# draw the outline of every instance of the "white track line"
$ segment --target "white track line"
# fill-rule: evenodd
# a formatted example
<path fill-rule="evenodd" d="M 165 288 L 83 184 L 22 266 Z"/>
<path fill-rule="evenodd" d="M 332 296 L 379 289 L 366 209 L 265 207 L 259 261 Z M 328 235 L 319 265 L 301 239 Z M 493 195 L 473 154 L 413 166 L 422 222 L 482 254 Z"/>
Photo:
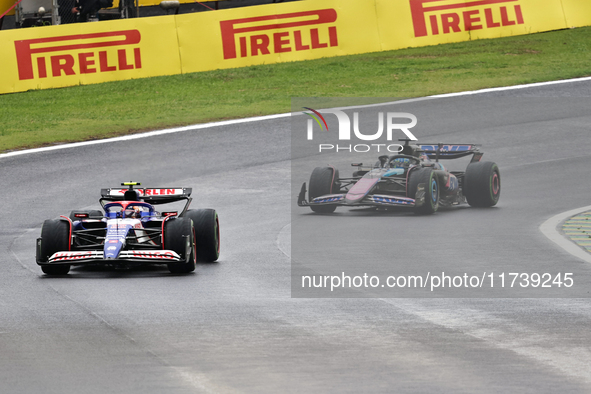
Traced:
<path fill-rule="evenodd" d="M 280 114 L 208 123 L 154 131 L 104 139 L 57 145 L 46 147 L 15 151 L 0 154 L 0 159 L 4 158 L 63 149 L 74 148 L 84 146 L 137 139 L 187 131 L 245 123 L 261 121 L 284 118 L 291 116 L 291 113 Z M 591 77 L 571 79 L 510 86 L 452 93 L 436 95 L 394 102 L 374 104 L 360 107 L 371 107 L 420 101 L 443 98 L 455 97 L 504 91 L 520 89 L 540 87 L 558 84 L 591 81 Z M 352 108 L 360 108 L 358 107 L 349 107 Z"/>
<path fill-rule="evenodd" d="M 191 130 L 195 130 L 245 123 L 269 120 L 291 116 L 291 112 L 284 114 L 280 114 L 231 120 L 173 128 L 142 133 L 133 134 L 117 137 L 87 141 L 57 145 L 46 147 L 23 150 L 8 152 L 0 155 L 0 158 L 17 156 L 27 154 L 44 152 L 56 150 L 72 148 L 91 145 L 146 138 L 168 134 L 182 132 Z"/>
<path fill-rule="evenodd" d="M 572 255 L 586 262 L 591 263 L 591 255 L 561 234 L 557 227 L 570 217 L 577 215 L 583 212 L 591 210 L 591 206 L 587 206 L 560 213 L 550 218 L 539 227 L 541 232 L 548 238 L 563 249 Z"/>

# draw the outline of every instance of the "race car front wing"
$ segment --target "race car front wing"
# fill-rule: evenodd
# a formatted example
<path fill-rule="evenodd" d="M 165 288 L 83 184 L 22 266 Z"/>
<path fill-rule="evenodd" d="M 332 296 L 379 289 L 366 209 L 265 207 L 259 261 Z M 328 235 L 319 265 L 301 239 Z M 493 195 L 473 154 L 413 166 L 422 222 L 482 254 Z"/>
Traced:
<path fill-rule="evenodd" d="M 325 195 L 314 198 L 310 201 L 305 200 L 306 187 L 304 182 L 298 198 L 298 206 L 303 207 L 327 205 L 350 206 L 366 206 L 389 207 L 411 207 L 421 206 L 424 202 L 425 197 L 424 186 L 420 185 L 417 189 L 417 199 L 413 198 L 389 195 L 375 194 L 369 194 L 360 200 L 352 201 L 346 200 L 347 193 Z"/>
<path fill-rule="evenodd" d="M 104 251 L 69 251 L 57 252 L 50 256 L 46 264 L 74 264 L 90 262 L 108 263 L 112 261 L 149 262 L 156 263 L 180 262 L 181 258 L 177 253 L 171 250 L 128 250 L 126 251 L 121 251 L 117 259 L 104 259 Z"/>

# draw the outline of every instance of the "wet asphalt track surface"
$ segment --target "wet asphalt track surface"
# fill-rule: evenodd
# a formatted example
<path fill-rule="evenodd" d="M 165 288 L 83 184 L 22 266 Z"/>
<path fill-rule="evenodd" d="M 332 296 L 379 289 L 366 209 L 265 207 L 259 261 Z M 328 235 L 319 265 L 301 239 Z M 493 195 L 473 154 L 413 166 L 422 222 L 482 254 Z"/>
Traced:
<path fill-rule="evenodd" d="M 425 101 L 408 108 L 425 121 L 425 131 L 416 133 L 423 140 L 483 143 L 486 157 L 499 163 L 503 178 L 502 201 L 493 210 L 461 209 L 443 211 L 429 218 L 397 213 L 384 215 L 340 209 L 331 217 L 311 215 L 307 209 L 298 210 L 290 183 L 291 168 L 315 167 L 317 158 L 290 159 L 290 119 L 286 118 L 71 149 L 0 158 L 2 223 L 0 242 L 0 390 L 9 393 L 272 393 L 283 392 L 524 393 L 591 392 L 591 303 L 588 296 L 591 268 L 550 243 L 538 230 L 540 224 L 557 213 L 589 204 L 590 88 L 589 82 L 482 95 Z M 122 180 L 140 180 L 145 186 L 193 186 L 194 207 L 210 207 L 219 210 L 223 249 L 219 263 L 199 265 L 193 275 L 173 276 L 164 267 L 124 271 L 74 268 L 67 277 L 45 277 L 34 261 L 34 243 L 44 219 L 68 213 L 71 209 L 96 207 L 101 187 L 115 186 Z M 538 272 L 548 270 L 575 272 L 576 298 L 501 298 L 515 295 L 500 290 L 485 298 L 473 291 L 467 298 L 391 298 L 385 293 L 360 292 L 356 296 L 380 298 L 291 298 L 289 223 L 297 248 L 290 250 L 308 263 L 315 256 L 321 267 L 331 270 L 332 257 L 322 260 L 318 238 L 341 247 L 339 268 L 359 268 L 357 230 L 392 245 L 392 249 L 376 247 L 363 270 L 423 272 L 429 270 L 472 267 L 475 273 L 486 271 Z"/>

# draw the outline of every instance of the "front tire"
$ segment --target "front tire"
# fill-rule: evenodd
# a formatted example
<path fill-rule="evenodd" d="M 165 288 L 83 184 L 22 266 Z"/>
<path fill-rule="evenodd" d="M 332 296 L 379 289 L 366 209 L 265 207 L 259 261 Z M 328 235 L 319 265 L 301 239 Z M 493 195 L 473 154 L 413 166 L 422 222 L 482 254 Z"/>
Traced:
<path fill-rule="evenodd" d="M 198 209 L 196 210 L 188 210 L 184 216 L 192 219 L 196 235 L 196 256 L 198 261 L 209 262 L 214 262 L 219 258 L 220 250 L 220 238 L 219 219 L 217 213 L 214 209 Z"/>
<path fill-rule="evenodd" d="M 37 262 L 45 263 L 54 253 L 59 252 L 68 251 L 70 248 L 70 226 L 67 221 L 58 219 L 54 219 L 50 220 L 46 220 L 43 224 L 41 234 L 41 240 L 40 253 L 37 257 Z M 66 275 L 70 269 L 70 265 L 66 264 L 57 264 L 55 265 L 42 265 L 41 268 L 44 273 L 48 275 Z"/>
<path fill-rule="evenodd" d="M 463 193 L 469 205 L 473 207 L 491 207 L 497 204 L 500 197 L 501 185 L 500 171 L 495 162 L 477 162 L 475 163 L 470 163 L 467 168 L 464 176 L 463 185 Z"/>
<path fill-rule="evenodd" d="M 170 272 L 177 274 L 194 272 L 196 266 L 195 231 L 191 218 L 176 218 L 166 222 L 164 237 L 165 241 L 164 248 L 172 250 L 178 254 L 181 258 L 181 262 L 175 263 L 170 263 L 167 265 Z"/>
<path fill-rule="evenodd" d="M 333 194 L 339 190 L 338 182 L 339 176 L 338 170 L 333 167 L 316 167 L 311 174 L 309 185 L 309 201 L 311 201 L 315 198 L 324 195 Z M 314 213 L 333 213 L 336 209 L 336 205 L 321 205 L 315 206 L 311 205 L 310 207 Z"/>
<path fill-rule="evenodd" d="M 414 213 L 423 215 L 432 214 L 438 210 L 439 204 L 439 198 L 440 194 L 438 178 L 435 173 L 431 168 L 421 168 L 412 171 L 409 176 L 407 188 L 407 196 L 416 200 L 417 199 L 424 198 L 424 203 L 420 206 L 414 208 Z M 423 190 L 419 190 L 419 185 L 422 184 L 424 188 Z"/>

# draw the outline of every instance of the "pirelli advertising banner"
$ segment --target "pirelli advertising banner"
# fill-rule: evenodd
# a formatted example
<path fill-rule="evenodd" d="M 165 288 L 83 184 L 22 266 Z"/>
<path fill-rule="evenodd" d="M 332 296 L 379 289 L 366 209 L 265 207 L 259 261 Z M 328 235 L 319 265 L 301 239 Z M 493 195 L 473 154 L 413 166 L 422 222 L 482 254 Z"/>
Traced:
<path fill-rule="evenodd" d="M 178 15 L 0 31 L 0 93 L 68 86 L 118 80 L 185 73 L 380 51 L 478 39 L 526 34 L 564 28 L 591 25 L 591 2 L 580 0 L 545 0 L 542 7 L 538 0 L 304 0 L 301 1 Z"/>
<path fill-rule="evenodd" d="M 66 25 L 9 30 L 0 32 L 0 51 L 1 55 L 0 70 L 0 92 L 4 93 L 69 86 L 181 73 L 174 17 L 165 17 Z"/>
<path fill-rule="evenodd" d="M 453 42 L 518 35 L 566 28 L 560 0 L 545 0 L 542 7 L 539 0 L 477 0 L 471 1 L 449 0 L 409 0 L 402 2 L 394 2 L 387 0 L 376 0 L 378 14 L 395 16 L 394 22 L 385 18 L 379 18 L 379 28 L 384 46 L 384 50 L 431 45 Z"/>
<path fill-rule="evenodd" d="M 562 0 L 563 9 L 566 21 L 566 27 L 577 27 L 591 25 L 591 1 L 587 0 Z"/>
<path fill-rule="evenodd" d="M 17 0 L 0 0 L 0 16 L 3 15 L 13 15 L 15 14 L 15 10 L 13 7 L 11 11 L 7 11 L 14 5 L 15 1 L 19 1 Z"/>
<path fill-rule="evenodd" d="M 380 51 L 381 47 L 377 26 L 378 22 L 374 0 L 357 0 L 353 1 L 333 0 L 314 0 L 236 9 L 219 12 L 181 15 L 177 17 L 180 50 L 184 73 L 221 68 L 231 68 L 252 65 L 311 59 L 358 53 Z"/>

